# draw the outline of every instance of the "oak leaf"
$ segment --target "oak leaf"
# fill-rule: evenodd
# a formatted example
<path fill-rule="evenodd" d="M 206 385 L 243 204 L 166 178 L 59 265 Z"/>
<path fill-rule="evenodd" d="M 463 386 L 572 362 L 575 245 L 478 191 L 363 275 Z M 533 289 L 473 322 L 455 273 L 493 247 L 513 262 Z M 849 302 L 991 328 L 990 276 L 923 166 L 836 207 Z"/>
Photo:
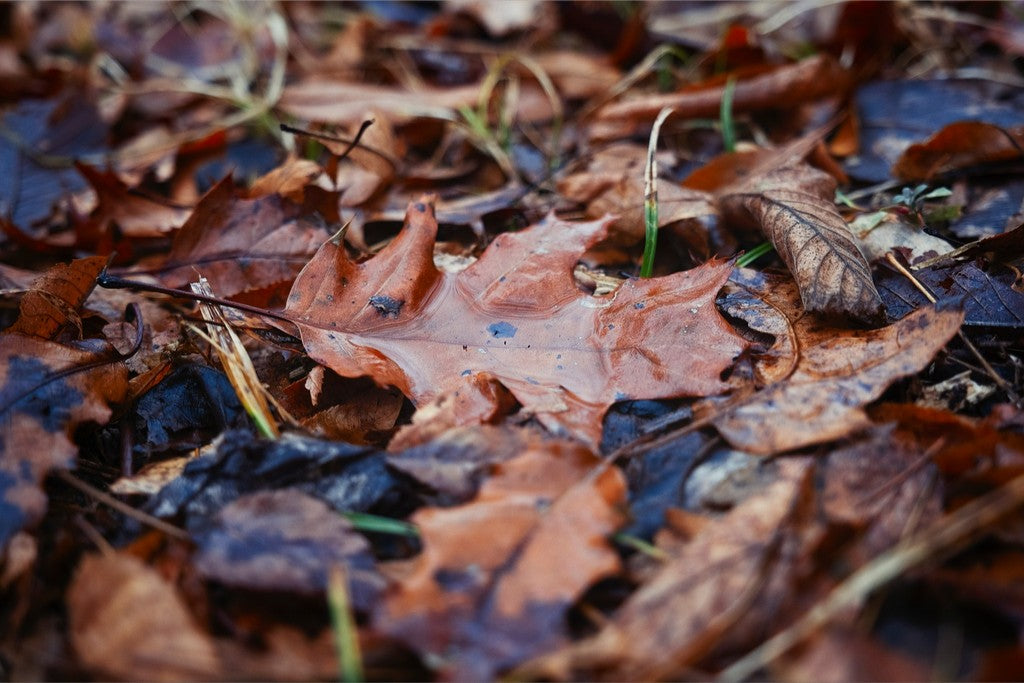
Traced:
<path fill-rule="evenodd" d="M 439 272 L 432 260 L 437 221 L 429 199 L 411 204 L 403 231 L 372 260 L 356 264 L 333 242 L 326 243 L 295 280 L 286 311 L 299 329 L 308 355 L 345 377 L 371 375 L 378 383 L 397 387 L 419 405 L 458 388 L 473 373 L 487 372 L 505 385 L 522 405 L 550 428 L 566 431 L 594 444 L 600 441 L 601 417 L 615 400 L 715 394 L 727 388 L 720 376 L 746 344 L 715 310 L 714 297 L 732 269 L 730 263 L 714 261 L 692 270 L 658 278 L 625 281 L 612 295 L 597 298 L 579 290 L 571 273 L 581 253 L 605 236 L 612 219 L 572 224 L 550 217 L 525 231 L 500 235 L 474 264 L 457 274 Z"/>

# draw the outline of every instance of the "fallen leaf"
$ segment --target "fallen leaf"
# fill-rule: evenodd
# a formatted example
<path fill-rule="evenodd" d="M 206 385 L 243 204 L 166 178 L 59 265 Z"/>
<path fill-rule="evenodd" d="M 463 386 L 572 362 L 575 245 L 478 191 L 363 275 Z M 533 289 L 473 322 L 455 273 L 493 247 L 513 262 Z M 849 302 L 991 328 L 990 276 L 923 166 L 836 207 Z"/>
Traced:
<path fill-rule="evenodd" d="M 227 505 L 213 516 L 190 523 L 189 529 L 199 549 L 194 566 L 204 578 L 238 588 L 257 590 L 316 594 L 326 590 L 329 571 L 333 565 L 343 565 L 350 580 L 353 605 L 364 611 L 372 606 L 385 584 L 374 568 L 374 563 L 367 540 L 352 528 L 349 522 L 322 502 L 296 489 L 282 489 L 254 493 L 243 496 Z"/>
<path fill-rule="evenodd" d="M 428 199 L 410 205 L 404 230 L 372 260 L 356 264 L 335 244 L 327 242 L 296 279 L 286 311 L 299 328 L 308 355 L 345 377 L 372 376 L 379 384 L 395 386 L 420 405 L 457 388 L 466 376 L 485 371 L 505 385 L 523 406 L 551 428 L 567 431 L 594 444 L 600 442 L 601 416 L 615 400 L 713 394 L 726 388 L 719 376 L 745 345 L 718 314 L 712 300 L 732 267 L 719 261 L 667 277 L 626 281 L 612 296 L 592 297 L 578 290 L 571 273 L 580 254 L 606 234 L 610 220 L 571 224 L 550 217 L 528 230 L 500 235 L 474 264 L 457 274 L 438 272 L 432 261 L 437 222 Z"/>
<path fill-rule="evenodd" d="M 85 225 L 79 228 L 79 242 L 85 241 L 89 244 L 102 244 L 103 239 L 111 240 L 114 229 L 126 238 L 137 239 L 165 237 L 182 226 L 186 220 L 190 211 L 189 207 L 175 205 L 167 201 L 145 195 L 128 187 L 117 175 L 110 171 L 103 171 L 78 163 L 77 170 L 89 183 L 96 193 L 96 204 Z"/>
<path fill-rule="evenodd" d="M 642 240 L 645 234 L 644 205 L 644 170 L 647 151 L 645 146 L 628 143 L 615 143 L 597 152 L 584 171 L 567 176 L 557 182 L 558 194 L 585 205 L 585 213 L 588 218 L 597 219 L 609 214 L 617 216 L 610 234 L 616 242 L 630 246 Z M 659 227 L 681 220 L 717 214 L 711 195 L 682 187 L 665 179 L 658 179 Z"/>
<path fill-rule="evenodd" d="M 733 98 L 733 110 L 739 112 L 778 107 L 782 105 L 792 107 L 840 92 L 845 87 L 846 73 L 831 56 L 821 54 L 765 72 L 761 70 L 747 78 L 741 77 L 736 81 Z M 703 84 L 697 84 L 675 93 L 652 95 L 610 104 L 599 110 L 589 132 L 596 139 L 623 138 L 648 129 L 663 108 L 670 107 L 678 118 L 718 117 L 726 84 L 725 76 Z"/>
<path fill-rule="evenodd" d="M 552 678 L 559 680 L 581 676 L 588 679 L 635 680 L 672 676 L 707 653 L 708 647 L 720 638 L 722 631 L 741 621 L 748 628 L 746 609 L 761 596 L 781 530 L 805 490 L 811 463 L 807 459 L 779 461 L 785 475 L 720 518 L 704 524 L 694 539 L 660 567 L 656 575 L 630 596 L 607 625 L 594 636 L 534 660 L 515 674 L 533 679 Z"/>
<path fill-rule="evenodd" d="M 722 214 L 726 219 L 742 224 L 757 224 L 772 243 L 796 280 L 804 307 L 808 311 L 848 317 L 867 323 L 877 323 L 883 316 L 882 302 L 872 280 L 869 267 L 833 202 L 836 184 L 832 177 L 805 164 L 776 169 L 763 176 L 754 176 L 718 194 Z"/>
<path fill-rule="evenodd" d="M 197 268 L 210 282 L 212 288 L 222 296 L 229 297 L 251 290 L 291 281 L 328 234 L 303 218 L 301 207 L 277 196 L 270 196 L 252 200 L 239 197 L 229 176 L 210 189 L 199 201 L 195 209 L 175 237 L 168 255 L 158 267 L 141 270 L 156 275 L 166 286 L 180 288 L 193 279 Z"/>
<path fill-rule="evenodd" d="M 785 279 L 744 270 L 733 277 L 784 311 L 794 329 L 796 362 L 791 373 L 733 406 L 714 419 L 715 427 L 733 446 L 756 454 L 769 455 L 837 439 L 871 424 L 861 407 L 879 397 L 890 384 L 925 367 L 959 329 L 963 319 L 963 312 L 923 308 L 889 326 L 874 330 L 850 330 L 832 327 L 816 316 L 800 313 L 793 284 Z"/>
<path fill-rule="evenodd" d="M 991 275 L 980 267 L 979 261 L 916 269 L 913 274 L 936 298 L 940 305 L 957 306 L 964 311 L 964 325 L 1024 329 L 1024 294 L 1012 288 L 1014 272 L 1005 269 L 1003 278 Z M 878 270 L 879 288 L 891 316 L 898 318 L 929 304 L 925 296 L 903 275 L 890 268 L 883 267 Z"/>
<path fill-rule="evenodd" d="M 873 81 L 860 86 L 855 97 L 860 134 L 860 149 L 858 154 L 845 160 L 844 167 L 852 177 L 868 182 L 884 182 L 890 180 L 892 167 L 906 149 L 921 139 L 923 132 L 937 131 L 949 124 L 968 119 L 1009 128 L 1019 126 L 1024 113 L 1020 102 L 1014 99 L 1018 88 L 985 79 L 954 79 L 927 80 L 914 79 Z"/>
<path fill-rule="evenodd" d="M 911 145 L 902 153 L 893 166 L 891 174 L 904 181 L 918 180 L 929 181 L 947 173 L 981 165 L 1014 160 L 1024 157 L 1024 127 L 1005 128 L 981 121 L 958 121 L 944 127 L 924 142 Z"/>
<path fill-rule="evenodd" d="M 54 266 L 36 280 L 21 299 L 19 316 L 6 332 L 43 339 L 56 340 L 61 332 L 70 328 L 70 340 L 81 339 L 81 321 L 77 312 L 94 288 L 97 277 L 102 270 L 106 260 L 100 255 Z"/>
<path fill-rule="evenodd" d="M 591 473 L 599 461 L 582 447 L 571 443 L 548 442 L 498 466 L 497 472 L 485 481 L 474 500 L 460 507 L 420 510 L 411 518 L 421 531 L 423 550 L 409 576 L 389 592 L 374 616 L 374 627 L 400 638 L 422 654 L 442 660 L 448 676 L 482 681 L 565 638 L 565 612 L 589 585 L 619 568 L 618 556 L 605 540 L 624 520 L 617 508 L 625 500 L 625 485 L 619 470 L 607 469 L 595 476 Z"/>
<path fill-rule="evenodd" d="M 480 22 L 492 36 L 501 37 L 518 30 L 533 26 L 538 20 L 538 13 L 550 12 L 551 8 L 539 0 L 522 0 L 511 3 L 495 3 L 478 0 L 445 0 L 446 10 L 450 12 L 464 12 L 470 14 Z"/>
<path fill-rule="evenodd" d="M 303 120 L 350 125 L 361 123 L 365 112 L 372 109 L 387 113 L 397 124 L 418 116 L 426 116 L 444 119 L 450 119 L 459 108 L 476 106 L 479 89 L 477 84 L 444 89 L 428 89 L 413 91 L 391 86 L 316 78 L 310 78 L 287 86 L 278 105 L 281 110 L 290 115 Z"/>
<path fill-rule="evenodd" d="M 80 662 L 98 678 L 164 681 L 219 679 L 223 675 L 212 638 L 196 624 L 178 591 L 154 570 L 126 553 L 101 556 L 87 555 L 80 564 L 67 592 L 67 606 L 71 640 Z"/>

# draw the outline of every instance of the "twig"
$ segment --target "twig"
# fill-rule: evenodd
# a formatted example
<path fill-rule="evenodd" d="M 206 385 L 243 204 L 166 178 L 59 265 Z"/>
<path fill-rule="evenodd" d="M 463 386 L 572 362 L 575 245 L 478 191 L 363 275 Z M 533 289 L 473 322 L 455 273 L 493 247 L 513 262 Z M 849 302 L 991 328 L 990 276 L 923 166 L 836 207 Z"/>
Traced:
<path fill-rule="evenodd" d="M 66 470 L 56 470 L 55 475 L 70 485 L 100 502 L 137 521 L 163 532 L 169 536 L 183 540 L 189 540 L 189 534 L 183 530 L 149 514 L 128 505 L 108 494 L 79 479 Z"/>

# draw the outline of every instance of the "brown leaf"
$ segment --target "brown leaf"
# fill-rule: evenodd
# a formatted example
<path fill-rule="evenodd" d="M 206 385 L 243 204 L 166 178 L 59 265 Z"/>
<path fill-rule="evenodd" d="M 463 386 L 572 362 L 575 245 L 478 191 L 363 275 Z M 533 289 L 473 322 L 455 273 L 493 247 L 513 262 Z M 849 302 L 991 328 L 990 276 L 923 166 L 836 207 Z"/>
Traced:
<path fill-rule="evenodd" d="M 757 223 L 796 278 L 805 310 L 848 317 L 867 323 L 878 322 L 884 315 L 881 300 L 872 280 L 870 269 L 833 202 L 836 184 L 832 177 L 805 164 L 778 168 L 764 176 L 751 178 L 719 194 L 720 206 L 724 217 L 739 223 Z"/>
<path fill-rule="evenodd" d="M 105 237 L 110 238 L 110 232 L 116 227 L 117 231 L 126 237 L 137 239 L 163 237 L 180 228 L 187 218 L 190 210 L 186 207 L 175 205 L 161 199 L 150 197 L 131 189 L 113 172 L 99 170 L 79 163 L 76 167 L 96 191 L 97 205 L 89 217 L 88 225 L 83 228 L 95 241 Z"/>
<path fill-rule="evenodd" d="M 197 268 L 210 281 L 212 289 L 222 296 L 229 297 L 251 290 L 291 281 L 328 234 L 301 218 L 301 207 L 275 195 L 253 200 L 238 197 L 232 179 L 228 177 L 216 185 L 201 198 L 192 214 L 175 237 L 170 251 L 161 266 L 152 271 L 168 286 L 179 288 L 194 279 Z"/>
<path fill-rule="evenodd" d="M 189 527 L 200 549 L 195 564 L 201 575 L 227 585 L 249 589 L 309 593 L 325 591 L 331 565 L 343 564 L 352 583 L 352 602 L 361 609 L 368 608 L 383 587 L 383 581 L 373 568 L 373 561 L 366 539 L 353 530 L 349 522 L 322 502 L 298 490 L 286 489 L 248 494 L 232 502 L 211 518 Z"/>
<path fill-rule="evenodd" d="M 610 234 L 617 243 L 632 245 L 643 239 L 645 233 L 644 210 L 644 171 L 647 147 L 630 143 L 618 143 L 609 146 L 596 153 L 586 170 L 567 176 L 559 181 L 557 187 L 559 193 L 567 198 L 584 204 L 587 218 L 597 219 L 609 214 L 617 216 Z M 717 211 L 710 196 L 702 192 L 680 187 L 671 181 L 658 179 L 659 227 L 676 221 L 715 214 Z"/>
<path fill-rule="evenodd" d="M 617 507 L 625 501 L 625 482 L 619 471 L 610 468 L 593 477 L 597 458 L 576 444 L 548 442 L 498 466 L 497 473 L 484 482 L 475 500 L 455 508 L 419 510 L 412 518 L 420 530 L 424 547 L 410 575 L 390 592 L 374 617 L 375 627 L 401 638 L 422 654 L 450 658 L 451 676 L 482 680 L 564 639 L 565 612 L 589 585 L 619 568 L 618 556 L 604 539 L 624 521 Z"/>
<path fill-rule="evenodd" d="M 106 261 L 103 257 L 95 256 L 52 267 L 36 280 L 29 291 L 22 297 L 19 316 L 6 332 L 50 340 L 56 339 L 67 327 L 73 327 L 71 339 L 81 338 L 81 321 L 77 312 L 94 288 L 97 277 L 102 270 Z"/>
<path fill-rule="evenodd" d="M 71 640 L 80 662 L 97 677 L 124 680 L 176 681 L 220 678 L 222 674 L 213 643 L 208 634 L 198 628 L 177 591 L 154 570 L 130 555 L 114 554 L 102 556 L 90 555 L 83 559 L 68 590 L 67 603 Z"/>
<path fill-rule="evenodd" d="M 730 626 L 761 591 L 765 581 L 766 566 L 777 543 L 779 529 L 792 513 L 810 473 L 809 460 L 779 461 L 784 474 L 762 492 L 744 501 L 723 517 L 704 524 L 693 541 L 684 546 L 679 555 L 664 563 L 655 576 L 628 599 L 611 620 L 597 635 L 531 662 L 522 673 L 531 678 L 569 678 L 572 673 L 591 679 L 634 680 L 670 675 L 706 654 L 708 646 L 719 638 L 723 626 Z"/>
<path fill-rule="evenodd" d="M 357 265 L 333 243 L 326 243 L 297 278 L 286 309 L 299 328 L 308 354 L 343 377 L 372 376 L 378 383 L 395 386 L 420 405 L 458 388 L 466 376 L 485 371 L 505 385 L 523 406 L 549 427 L 565 430 L 592 443 L 599 442 L 602 415 L 615 400 L 713 394 L 726 388 L 719 375 L 745 345 L 716 311 L 712 301 L 732 266 L 719 261 L 666 277 L 627 281 L 609 297 L 592 297 L 578 290 L 571 273 L 581 252 L 605 236 L 609 220 L 571 224 L 550 217 L 528 230 L 500 235 L 474 264 L 457 274 L 438 272 L 431 259 L 438 224 L 428 199 L 411 205 L 403 232 L 373 259 Z"/>
<path fill-rule="evenodd" d="M 944 127 L 923 143 L 913 144 L 902 153 L 893 166 L 891 174 L 904 181 L 918 180 L 928 181 L 949 172 L 981 165 L 1024 158 L 1024 126 L 1008 129 L 980 121 L 958 121 Z"/>
<path fill-rule="evenodd" d="M 397 123 L 406 121 L 410 118 L 423 115 L 448 118 L 451 111 L 464 106 L 476 106 L 479 88 L 476 84 L 441 90 L 437 89 L 428 89 L 421 91 L 411 91 L 396 87 L 362 83 L 312 78 L 287 86 L 278 105 L 285 113 L 303 120 L 352 125 L 361 123 L 366 111 L 373 109 L 385 112 Z"/>
<path fill-rule="evenodd" d="M 839 92 L 846 86 L 846 72 L 828 55 L 820 54 L 793 64 L 783 65 L 773 70 L 737 80 L 733 98 L 733 109 L 737 112 L 777 108 L 781 105 L 791 107 Z M 718 117 L 726 85 L 725 78 L 717 78 L 706 84 L 698 84 L 675 93 L 652 95 L 611 104 L 599 110 L 590 134 L 597 139 L 622 138 L 648 129 L 663 108 L 672 107 L 679 118 Z"/>
<path fill-rule="evenodd" d="M 734 280 L 746 279 L 745 284 L 786 312 L 794 329 L 796 362 L 791 374 L 749 397 L 714 420 L 715 427 L 734 446 L 752 453 L 768 455 L 840 438 L 870 423 L 861 407 L 880 396 L 885 389 L 896 380 L 921 370 L 960 328 L 963 312 L 922 309 L 889 326 L 874 330 L 851 330 L 832 327 L 816 316 L 801 314 L 793 284 L 782 278 L 743 270 L 734 275 Z"/>
<path fill-rule="evenodd" d="M 108 405 L 122 400 L 127 390 L 126 371 L 121 363 L 109 363 L 81 371 L 74 370 L 102 360 L 96 354 L 52 342 L 5 332 L 0 340 L 0 440 L 0 549 L 20 529 L 38 522 L 46 509 L 46 497 L 39 485 L 51 469 L 69 467 L 78 451 L 71 439 L 77 427 L 86 422 L 106 423 L 112 413 Z"/>

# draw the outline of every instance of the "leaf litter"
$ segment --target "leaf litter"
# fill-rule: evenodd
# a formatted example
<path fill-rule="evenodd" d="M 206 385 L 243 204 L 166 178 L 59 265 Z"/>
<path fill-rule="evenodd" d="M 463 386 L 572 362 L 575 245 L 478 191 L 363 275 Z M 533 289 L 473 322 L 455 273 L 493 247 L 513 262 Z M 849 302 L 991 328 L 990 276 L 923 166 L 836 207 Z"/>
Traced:
<path fill-rule="evenodd" d="M 371 5 L 340 14 L 322 5 L 12 5 L 3 13 L 0 166 L 12 180 L 1 192 L 0 325 L 0 659 L 11 677 L 182 680 L 368 678 L 818 679 L 1019 677 L 1016 629 L 1024 441 L 1020 256 L 1020 106 L 1011 29 L 1021 22 L 1003 2 L 960 9 L 847 3 L 800 8 L 724 3 L 713 7 L 471 3 Z M 964 633 L 957 653 L 932 645 Z"/>

